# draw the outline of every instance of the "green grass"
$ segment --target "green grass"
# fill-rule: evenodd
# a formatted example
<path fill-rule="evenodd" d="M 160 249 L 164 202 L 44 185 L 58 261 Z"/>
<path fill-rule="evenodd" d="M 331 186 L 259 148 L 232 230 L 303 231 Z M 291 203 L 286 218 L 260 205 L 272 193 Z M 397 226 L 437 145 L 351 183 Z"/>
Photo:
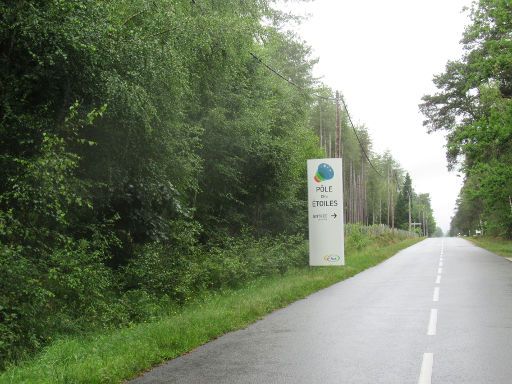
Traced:
<path fill-rule="evenodd" d="M 300 268 L 290 271 L 281 276 L 261 278 L 241 288 L 208 295 L 193 303 L 184 307 L 178 312 L 154 322 L 135 325 L 129 328 L 121 329 L 84 338 L 69 338 L 55 342 L 34 358 L 16 366 L 9 367 L 0 377 L 0 383 L 118 383 L 126 379 L 132 378 L 158 364 L 181 355 L 227 332 L 243 328 L 272 311 L 285 306 L 318 290 L 345 279 L 388 258 L 397 252 L 421 240 L 417 238 L 389 244 L 373 244 L 360 251 L 347 252 L 346 259 L 347 265 L 343 267 Z"/>
<path fill-rule="evenodd" d="M 512 240 L 506 240 L 497 238 L 483 237 L 479 237 L 477 238 L 469 238 L 474 244 L 490 251 L 498 255 L 506 257 L 512 257 Z"/>

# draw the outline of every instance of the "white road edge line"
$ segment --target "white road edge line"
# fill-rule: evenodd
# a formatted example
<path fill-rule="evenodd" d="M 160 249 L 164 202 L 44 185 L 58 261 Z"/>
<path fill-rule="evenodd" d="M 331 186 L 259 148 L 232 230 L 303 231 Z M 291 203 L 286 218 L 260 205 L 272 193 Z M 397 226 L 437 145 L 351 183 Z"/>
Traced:
<path fill-rule="evenodd" d="M 435 302 L 439 301 L 439 293 L 440 289 L 439 287 L 435 287 L 434 290 L 433 297 L 433 301 Z"/>
<path fill-rule="evenodd" d="M 436 279 L 436 283 L 435 281 L 436 284 L 440 284 L 441 280 L 441 275 L 438 275 Z"/>
<path fill-rule="evenodd" d="M 418 384 L 431 384 L 432 375 L 433 359 L 433 353 L 424 353 L 421 368 Z"/>
<path fill-rule="evenodd" d="M 438 310 L 436 309 L 431 309 L 429 322 L 428 327 L 427 335 L 432 336 L 436 335 L 437 320 Z"/>
<path fill-rule="evenodd" d="M 442 267 L 443 265 L 443 261 L 440 261 L 439 263 L 439 267 Z"/>
<path fill-rule="evenodd" d="M 438 274 L 442 274 L 442 269 L 440 266 L 438 269 Z"/>

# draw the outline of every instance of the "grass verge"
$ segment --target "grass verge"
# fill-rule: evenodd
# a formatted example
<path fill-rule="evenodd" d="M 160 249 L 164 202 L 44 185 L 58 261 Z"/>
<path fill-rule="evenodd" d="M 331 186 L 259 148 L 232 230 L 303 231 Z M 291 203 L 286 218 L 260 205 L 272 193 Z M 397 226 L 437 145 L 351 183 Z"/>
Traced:
<path fill-rule="evenodd" d="M 485 237 L 479 237 L 477 238 L 469 238 L 469 240 L 478 246 L 494 253 L 501 256 L 508 257 L 512 257 L 512 240 L 506 240 L 497 238 Z"/>
<path fill-rule="evenodd" d="M 52 344 L 36 357 L 16 366 L 9 367 L 0 377 L 0 383 L 118 383 L 163 362 L 183 354 L 227 332 L 242 328 L 274 310 L 285 306 L 316 291 L 352 276 L 388 258 L 397 252 L 421 240 L 417 238 L 389 244 L 374 243 L 359 251 L 348 251 L 346 255 L 346 266 L 338 268 L 329 267 L 303 268 L 292 270 L 281 276 L 266 277 L 254 281 L 239 289 L 212 294 L 184 307 L 178 312 L 154 322 L 135 325 L 131 327 L 87 337 L 63 339 Z"/>

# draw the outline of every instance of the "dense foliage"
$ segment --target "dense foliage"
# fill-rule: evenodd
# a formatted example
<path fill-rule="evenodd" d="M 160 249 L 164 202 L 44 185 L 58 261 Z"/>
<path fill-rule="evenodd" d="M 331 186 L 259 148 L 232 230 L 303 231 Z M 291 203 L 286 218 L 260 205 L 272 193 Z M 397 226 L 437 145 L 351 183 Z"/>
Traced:
<path fill-rule="evenodd" d="M 87 0 L 0 1 L 0 277 L 0 364 L 37 349 L 60 335 L 119 325 L 150 318 L 160 302 L 184 303 L 203 290 L 235 286 L 258 276 L 279 273 L 306 263 L 303 241 L 307 224 L 305 160 L 328 155 L 325 137 L 333 137 L 334 104 L 321 105 L 312 92 L 333 92 L 313 82 L 309 49 L 293 35 L 280 29 L 288 18 L 265 1 Z M 383 178 L 369 168 L 343 114 L 346 209 L 348 222 L 394 224 L 394 209 L 403 173 L 390 155 L 371 155 L 371 140 L 363 127 L 357 129 Z M 297 89 L 268 71 L 252 54 L 270 63 L 302 89 Z M 320 131 L 318 127 L 320 109 L 325 109 Z"/>
<path fill-rule="evenodd" d="M 451 234 L 474 234 L 477 229 L 493 235 L 512 237 L 512 132 L 512 4 L 508 1 L 479 0 L 474 2 L 471 9 L 471 23 L 466 29 L 462 42 L 465 52 L 463 58 L 457 61 L 448 62 L 445 72 L 434 78 L 434 83 L 439 90 L 436 94 L 425 96 L 421 109 L 427 118 L 426 123 L 430 130 L 444 130 L 448 132 L 447 157 L 452 168 L 459 164 L 460 170 L 465 176 L 464 184 L 458 201 L 457 212 L 452 221 Z"/>

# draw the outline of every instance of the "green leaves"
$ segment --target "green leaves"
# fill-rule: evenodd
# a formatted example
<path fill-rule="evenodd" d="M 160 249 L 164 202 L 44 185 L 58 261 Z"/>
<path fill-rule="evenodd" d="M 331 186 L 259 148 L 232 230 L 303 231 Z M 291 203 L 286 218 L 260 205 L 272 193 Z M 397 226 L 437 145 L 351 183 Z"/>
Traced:
<path fill-rule="evenodd" d="M 139 0 L 49 0 L 16 2 L 0 1 L 0 83 L 3 91 L 0 96 L 0 238 L 1 266 L 0 326 L 2 331 L 1 358 L 13 358 L 25 348 L 36 349 L 57 333 L 82 331 L 95 319 L 111 325 L 116 317 L 129 318 L 119 301 L 131 278 L 155 283 L 143 289 L 148 292 L 186 297 L 189 277 L 185 258 L 201 244 L 237 235 L 244 228 L 257 235 L 304 231 L 305 221 L 305 159 L 320 155 L 309 125 L 310 99 L 276 78 L 256 63 L 248 52 L 258 52 L 304 87 L 312 85 L 310 51 L 293 37 L 261 22 L 263 17 L 279 19 L 267 1 L 179 2 L 172 0 L 143 1 Z M 243 259 L 225 258 L 234 282 L 238 271 L 246 272 Z M 288 265 L 276 255 L 268 270 L 280 271 Z M 145 263 L 145 274 L 133 267 L 135 259 Z"/>
<path fill-rule="evenodd" d="M 427 119 L 425 124 L 431 130 L 448 130 L 447 155 L 451 169 L 458 164 L 466 176 L 464 187 L 460 195 L 457 213 L 452 222 L 452 233 L 467 233 L 471 230 L 487 228 L 491 230 L 491 234 L 512 236 L 512 228 L 507 206 L 508 198 L 512 193 L 508 170 L 512 156 L 512 44 L 510 38 L 512 31 L 512 7 L 509 1 L 480 0 L 474 2 L 471 11 L 471 23 L 467 28 L 462 41 L 466 53 L 460 61 L 447 63 L 446 72 L 435 77 L 434 82 L 440 91 L 434 95 L 428 95 L 423 98 L 424 103 L 420 107 Z"/>

